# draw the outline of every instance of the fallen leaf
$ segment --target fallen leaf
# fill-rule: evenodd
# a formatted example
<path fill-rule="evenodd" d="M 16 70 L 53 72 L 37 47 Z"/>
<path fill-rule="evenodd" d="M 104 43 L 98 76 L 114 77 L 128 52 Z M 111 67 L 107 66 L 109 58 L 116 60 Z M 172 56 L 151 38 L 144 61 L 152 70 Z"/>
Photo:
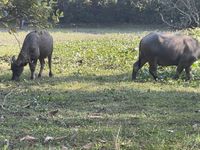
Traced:
<path fill-rule="evenodd" d="M 94 113 L 87 116 L 89 119 L 100 119 L 104 117 L 100 115 L 102 114 Z"/>
<path fill-rule="evenodd" d="M 26 104 L 28 105 L 23 106 L 23 108 L 30 108 L 30 104 Z"/>
<path fill-rule="evenodd" d="M 89 143 L 85 145 L 81 148 L 84 150 L 90 150 L 92 148 L 93 144 L 94 143 Z"/>
<path fill-rule="evenodd" d="M 56 110 L 50 111 L 49 114 L 50 116 L 54 116 L 59 112 L 58 109 Z"/>
<path fill-rule="evenodd" d="M 57 137 L 53 140 L 57 141 L 61 141 L 67 138 L 67 136 L 63 136 L 61 137 Z"/>
<path fill-rule="evenodd" d="M 5 116 L 2 115 L 0 118 L 0 122 L 4 122 L 5 120 Z"/>
<path fill-rule="evenodd" d="M 195 124 L 192 126 L 194 130 L 198 130 L 199 126 L 198 124 Z"/>
<path fill-rule="evenodd" d="M 54 140 L 54 138 L 49 136 L 47 136 L 44 141 L 44 143 L 47 143 Z"/>
<path fill-rule="evenodd" d="M 167 130 L 167 132 L 174 133 L 174 130 Z"/>
<path fill-rule="evenodd" d="M 200 113 L 200 108 L 199 110 L 195 110 L 196 113 Z"/>
<path fill-rule="evenodd" d="M 10 140 L 6 139 L 4 141 L 6 145 L 6 147 L 9 147 L 10 143 L 9 145 L 9 141 Z"/>
<path fill-rule="evenodd" d="M 100 119 L 104 117 L 101 116 L 88 116 L 89 119 Z"/>
<path fill-rule="evenodd" d="M 38 139 L 32 136 L 27 135 L 27 136 L 24 137 L 20 139 L 20 142 L 25 141 L 32 143 L 36 142 L 37 140 Z"/>
<path fill-rule="evenodd" d="M 106 143 L 106 141 L 101 139 L 99 139 L 97 140 L 101 143 Z"/>
<path fill-rule="evenodd" d="M 68 148 L 63 145 L 61 149 L 62 150 L 68 150 Z"/>

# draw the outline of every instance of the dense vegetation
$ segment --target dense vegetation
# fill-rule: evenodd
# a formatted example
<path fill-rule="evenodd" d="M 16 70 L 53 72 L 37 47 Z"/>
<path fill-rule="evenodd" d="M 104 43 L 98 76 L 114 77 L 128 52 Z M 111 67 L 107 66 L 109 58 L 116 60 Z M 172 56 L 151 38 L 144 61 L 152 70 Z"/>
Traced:
<path fill-rule="evenodd" d="M 41 27 L 45 28 L 49 27 L 56 22 L 59 16 L 59 13 L 56 13 L 56 2 L 53 0 L 43 0 L 45 1 L 37 0 L 0 0 L 0 23 L 4 25 L 6 27 L 11 26 L 9 27 L 13 29 L 16 27 L 22 27 L 24 23 L 25 24 L 31 26 L 38 27 L 42 28 Z"/>
<path fill-rule="evenodd" d="M 124 149 L 128 150 L 137 149 L 149 150 L 170 149 L 200 149 L 200 110 L 200 103 L 199 99 L 200 95 L 200 76 L 199 61 L 193 65 L 193 80 L 185 82 L 183 78 L 176 81 L 171 79 L 176 69 L 173 67 L 158 68 L 161 79 L 156 83 L 149 74 L 146 65 L 140 72 L 137 82 L 131 82 L 132 63 L 138 58 L 138 44 L 140 39 L 146 32 L 132 30 L 128 30 L 126 26 L 122 30 L 111 28 L 105 30 L 93 28 L 83 29 L 73 29 L 77 32 L 70 32 L 73 30 L 50 30 L 55 40 L 55 46 L 53 58 L 53 71 L 55 75 L 52 79 L 48 77 L 48 69 L 47 65 L 42 78 L 33 81 L 29 80 L 30 71 L 27 65 L 19 83 L 10 81 L 11 76 L 10 65 L 10 59 L 13 54 L 17 55 L 19 51 L 18 47 L 14 38 L 6 32 L 1 32 L 0 40 L 1 44 L 0 55 L 0 141 L 0 148 L 6 149 L 51 149 L 55 148 L 59 149 L 63 148 L 76 149 Z M 190 34 L 195 37 L 200 36 L 200 31 L 197 29 L 192 31 L 186 31 L 186 34 Z M 19 32 L 18 37 L 22 42 L 27 32 Z"/>
<path fill-rule="evenodd" d="M 65 13 L 63 19 L 62 17 L 62 22 L 67 23 L 104 23 L 108 24 L 109 23 L 122 23 L 143 24 L 160 24 L 164 22 L 171 27 L 176 28 L 182 28 L 195 27 L 199 26 L 200 17 L 199 16 L 200 0 L 58 0 L 58 8 Z"/>
<path fill-rule="evenodd" d="M 110 23 L 123 23 L 144 24 L 148 23 L 151 24 L 158 24 L 162 23 L 162 22 L 159 15 L 157 11 L 156 12 L 157 5 L 155 1 L 151 1 L 129 0 L 117 0 L 119 1 L 111 0 L 93 0 L 89 1 L 83 0 L 77 0 L 73 1 L 69 0 L 60 0 L 58 4 L 59 9 L 63 11 L 64 13 L 64 17 L 62 21 L 66 23 L 105 23 L 109 24 Z"/>
<path fill-rule="evenodd" d="M 48 27 L 55 23 L 62 24 L 95 24 L 119 24 L 123 23 L 134 24 L 146 24 L 150 25 L 160 24 L 164 23 L 173 28 L 183 28 L 200 27 L 200 0 L 19 0 L 0 0 L 0 23 L 6 25 L 15 23 L 20 27 L 23 21 L 24 21 L 30 26 Z"/>

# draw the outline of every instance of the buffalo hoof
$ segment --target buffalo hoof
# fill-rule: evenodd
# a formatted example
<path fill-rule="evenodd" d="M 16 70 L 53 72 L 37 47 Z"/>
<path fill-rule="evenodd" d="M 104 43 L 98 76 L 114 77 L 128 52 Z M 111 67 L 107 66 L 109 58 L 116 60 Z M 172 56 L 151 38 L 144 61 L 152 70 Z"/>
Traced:
<path fill-rule="evenodd" d="M 175 80 L 178 80 L 179 78 L 180 77 L 176 75 L 172 78 Z"/>
<path fill-rule="evenodd" d="M 49 76 L 49 77 L 53 77 L 53 75 L 50 71 Z"/>
<path fill-rule="evenodd" d="M 13 78 L 10 80 L 18 82 L 21 80 L 19 78 L 13 79 Z"/>
<path fill-rule="evenodd" d="M 191 78 L 192 77 L 186 77 L 185 81 L 189 81 Z"/>
<path fill-rule="evenodd" d="M 136 75 L 133 74 L 132 77 L 132 81 L 136 80 Z"/>
<path fill-rule="evenodd" d="M 160 79 L 158 77 L 154 77 L 154 80 L 157 81 Z"/>
<path fill-rule="evenodd" d="M 132 78 L 132 81 L 135 81 L 136 79 L 137 78 Z"/>
<path fill-rule="evenodd" d="M 35 79 L 35 75 L 33 76 L 31 76 L 31 80 L 34 80 Z"/>

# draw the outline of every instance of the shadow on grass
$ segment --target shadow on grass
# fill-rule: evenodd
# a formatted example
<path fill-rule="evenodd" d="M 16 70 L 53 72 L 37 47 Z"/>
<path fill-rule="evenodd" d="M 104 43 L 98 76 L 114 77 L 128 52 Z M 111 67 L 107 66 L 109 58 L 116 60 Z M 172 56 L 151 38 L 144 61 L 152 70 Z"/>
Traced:
<path fill-rule="evenodd" d="M 98 139 L 104 139 L 109 143 L 113 143 L 113 132 L 114 134 L 120 125 L 122 129 L 119 136 L 123 139 L 131 139 L 138 142 L 134 144 L 143 145 L 143 149 L 149 149 L 149 144 L 158 145 L 160 144 L 160 140 L 169 142 L 173 138 L 173 143 L 184 144 L 183 137 L 190 135 L 198 135 L 199 127 L 195 133 L 192 126 L 199 123 L 199 114 L 200 102 L 199 100 L 200 94 L 194 92 L 166 91 L 138 90 L 137 85 L 133 86 L 110 88 L 102 88 L 92 91 L 85 89 L 73 89 L 73 86 L 61 89 L 52 88 L 50 85 L 48 89 L 39 88 L 35 89 L 30 86 L 33 85 L 38 85 L 38 88 L 42 84 L 58 84 L 62 82 L 84 82 L 82 81 L 103 83 L 108 82 L 130 81 L 126 77 L 131 73 L 125 73 L 120 75 L 108 76 L 76 76 L 58 77 L 50 78 L 46 77 L 32 81 L 24 81 L 19 83 L 23 86 L 9 94 L 11 86 L 0 90 L 0 103 L 7 96 L 4 106 L 8 111 L 4 110 L 0 110 L 0 115 L 5 117 L 5 121 L 2 121 L 0 129 L 1 135 L 1 139 L 7 139 L 8 137 L 13 149 L 22 147 L 27 144 L 19 143 L 19 139 L 27 135 L 32 135 L 39 138 L 39 143 L 43 145 L 44 135 L 50 135 L 54 137 L 69 136 L 68 140 L 52 144 L 58 146 L 60 143 L 73 145 L 73 141 L 70 141 L 71 136 L 71 129 L 76 128 L 82 129 L 79 133 L 77 145 L 78 149 L 83 145 L 89 141 L 95 142 Z M 58 114 L 53 117 L 47 115 L 53 110 L 59 110 Z M 174 133 L 168 133 L 168 129 L 173 129 Z M 89 140 L 87 136 L 92 136 L 93 138 Z M 14 132 L 10 127 L 15 127 Z M 8 84 L 7 80 L 2 83 Z M 2 80 L 6 75 L 0 77 Z M 29 107 L 25 108 L 28 103 Z M 159 136 L 164 135 L 163 138 Z M 40 84 L 34 84 L 38 82 Z"/>
<path fill-rule="evenodd" d="M 9 140 L 15 146 L 12 148 L 18 148 L 23 145 L 18 140 L 26 135 L 33 135 L 40 139 L 41 145 L 44 135 L 50 135 L 55 137 L 64 136 L 67 132 L 71 137 L 70 130 L 74 128 L 78 128 L 81 129 L 76 145 L 80 146 L 89 142 L 87 136 L 92 136 L 91 142 L 95 142 L 99 138 L 106 139 L 107 142 L 113 142 L 111 138 L 120 125 L 123 131 L 120 135 L 122 139 L 132 139 L 138 141 L 137 145 L 140 145 L 142 141 L 144 149 L 148 149 L 149 142 L 153 142 L 156 146 L 160 144 L 160 140 L 158 137 L 163 134 L 166 135 L 161 139 L 170 142 L 171 138 L 176 137 L 171 144 L 174 144 L 176 140 L 178 144 L 184 144 L 183 137 L 187 137 L 190 135 L 198 135 L 198 132 L 193 132 L 192 126 L 199 123 L 199 114 L 200 102 L 199 100 L 200 94 L 193 92 L 166 91 L 137 90 L 137 87 L 132 88 L 103 89 L 96 91 L 66 89 L 61 90 L 51 89 L 47 91 L 45 89 L 35 90 L 28 89 L 30 90 L 22 89 L 14 92 L 8 96 L 5 105 L 7 109 L 12 110 L 12 113 L 0 110 L 0 114 L 6 118 L 1 124 L 0 130 L 2 135 L 1 137 L 10 137 Z M 46 115 L 50 111 L 59 109 L 58 116 L 50 117 Z M 167 130 L 174 129 L 176 132 L 172 134 L 167 134 Z M 106 134 L 102 135 L 102 131 L 109 129 L 110 132 Z M 9 129 L 11 125 L 15 127 L 15 131 Z M 130 131 L 135 131 L 138 135 L 136 136 Z M 68 137 L 69 144 L 72 145 L 73 143 Z M 28 108 L 24 108 L 27 104 L 31 104 Z M 145 140 L 147 143 L 143 144 Z M 94 131 L 95 128 L 98 131 Z M 63 144 L 67 144 L 64 141 Z"/>
<path fill-rule="evenodd" d="M 20 77 L 20 81 L 16 82 L 11 80 L 11 74 L 13 73 L 6 73 L 2 75 L 0 75 L 0 80 L 2 83 L 11 82 L 19 84 L 21 83 L 22 84 L 26 83 L 29 84 L 39 84 L 37 83 L 44 84 L 58 84 L 64 82 L 96 82 L 107 83 L 105 82 L 112 83 L 124 81 L 131 81 L 131 77 L 130 74 L 132 73 L 125 73 L 114 75 L 81 75 L 77 74 L 66 76 L 58 76 L 54 75 L 53 77 L 43 76 L 40 78 L 36 78 L 35 80 L 31 80 L 30 77 L 30 73 L 22 73 L 24 74 Z"/>
<path fill-rule="evenodd" d="M 110 83 L 118 83 L 122 82 L 126 83 L 149 83 L 149 82 L 161 84 L 164 83 L 169 85 L 184 86 L 187 84 L 187 86 L 192 87 L 199 87 L 200 78 L 196 74 L 198 73 L 195 73 L 193 78 L 189 81 L 185 81 L 185 75 L 184 71 L 181 75 L 179 80 L 174 80 L 173 77 L 175 73 L 176 72 L 171 70 L 169 71 L 161 71 L 158 75 L 160 80 L 156 81 L 155 81 L 151 75 L 149 73 L 147 69 L 143 69 L 143 70 L 139 72 L 136 80 L 132 82 L 131 76 L 131 72 L 127 72 L 119 74 L 109 75 L 100 75 L 92 74 L 84 75 L 76 73 L 67 76 L 67 75 L 58 76 L 54 75 L 53 77 L 43 76 L 40 78 L 36 78 L 35 80 L 31 80 L 30 77 L 30 73 L 28 72 L 23 73 L 21 77 L 20 76 L 20 81 L 12 81 L 11 78 L 11 72 L 0 75 L 0 82 L 4 85 L 10 84 L 17 85 L 25 86 L 40 85 L 48 84 L 50 86 L 55 86 L 60 84 L 67 83 L 66 84 L 75 82 L 80 83 L 95 83 L 101 85 L 101 84 Z"/>

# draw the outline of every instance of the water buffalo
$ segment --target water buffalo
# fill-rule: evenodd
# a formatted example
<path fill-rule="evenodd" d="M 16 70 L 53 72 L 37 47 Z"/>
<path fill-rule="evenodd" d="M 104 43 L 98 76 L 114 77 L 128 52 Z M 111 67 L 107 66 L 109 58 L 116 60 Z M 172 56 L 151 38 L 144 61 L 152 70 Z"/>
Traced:
<path fill-rule="evenodd" d="M 157 33 L 153 32 L 144 37 L 140 42 L 139 49 L 139 60 L 134 63 L 133 68 L 132 76 L 132 80 L 135 80 L 138 70 L 142 68 L 143 64 L 144 65 L 147 61 L 149 65 L 149 71 L 155 80 L 157 80 L 157 65 L 164 66 L 170 66 L 174 65 L 177 66 L 176 73 L 174 77 L 174 79 L 178 79 L 181 72 L 185 69 L 186 75 L 186 80 L 189 80 L 191 77 L 190 73 L 191 69 L 191 65 L 200 57 L 200 46 L 197 40 L 196 40 L 191 37 L 183 35 L 177 35 L 166 33 Z"/>
<path fill-rule="evenodd" d="M 43 60 L 47 57 L 48 57 L 49 73 L 50 78 L 53 75 L 51 69 L 51 63 L 53 48 L 53 39 L 51 35 L 46 31 L 33 31 L 28 34 L 25 39 L 21 50 L 19 54 L 17 59 L 16 60 L 14 56 L 12 59 L 11 65 L 12 75 L 12 80 L 19 80 L 19 78 L 23 71 L 25 65 L 29 64 L 29 65 L 31 72 L 31 79 L 33 79 L 35 78 L 35 74 L 34 74 L 38 58 L 39 60 L 41 65 L 39 75 L 38 73 L 38 77 L 41 77 L 42 72 L 44 68 L 45 61 Z"/>

